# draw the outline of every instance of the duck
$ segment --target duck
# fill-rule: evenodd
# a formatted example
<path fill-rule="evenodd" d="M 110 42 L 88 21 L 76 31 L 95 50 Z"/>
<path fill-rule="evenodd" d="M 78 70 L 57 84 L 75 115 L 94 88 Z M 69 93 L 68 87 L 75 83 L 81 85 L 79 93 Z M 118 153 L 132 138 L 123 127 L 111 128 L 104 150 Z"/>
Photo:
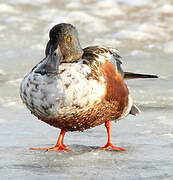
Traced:
<path fill-rule="evenodd" d="M 125 151 L 126 149 L 122 147 L 118 147 L 113 144 L 112 137 L 112 121 L 117 121 L 129 115 L 137 115 L 140 111 L 138 107 L 134 104 L 125 81 L 126 79 L 146 78 L 159 78 L 155 75 L 131 73 L 132 72 L 124 72 L 121 66 L 122 66 L 121 56 L 118 55 L 116 50 L 103 46 L 96 45 L 94 46 L 89 46 L 83 49 L 80 44 L 77 29 L 72 24 L 66 23 L 61 23 L 54 26 L 49 33 L 49 40 L 46 46 L 45 53 L 45 58 L 36 65 L 24 78 L 20 86 L 20 96 L 23 102 L 33 115 L 42 121 L 61 130 L 56 145 L 53 147 L 30 147 L 31 150 L 64 151 L 72 151 L 69 147 L 64 144 L 64 137 L 67 132 L 72 131 L 83 131 L 104 124 L 106 128 L 108 137 L 106 145 L 100 148 L 105 150 L 110 149 L 117 151 Z"/>

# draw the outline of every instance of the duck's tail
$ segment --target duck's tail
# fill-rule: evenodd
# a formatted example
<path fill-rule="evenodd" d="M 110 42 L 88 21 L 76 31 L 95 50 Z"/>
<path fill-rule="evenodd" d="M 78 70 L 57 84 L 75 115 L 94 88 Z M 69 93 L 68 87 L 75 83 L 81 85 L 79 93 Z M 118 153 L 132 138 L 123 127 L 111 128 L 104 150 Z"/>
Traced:
<path fill-rule="evenodd" d="M 130 114 L 134 115 L 135 116 L 140 113 L 141 113 L 140 109 L 134 104 L 133 104 L 129 113 Z"/>
<path fill-rule="evenodd" d="M 158 78 L 158 76 L 156 75 L 142 74 L 135 73 L 129 72 L 124 72 L 124 79 L 126 80 L 131 79 L 144 78 Z"/>

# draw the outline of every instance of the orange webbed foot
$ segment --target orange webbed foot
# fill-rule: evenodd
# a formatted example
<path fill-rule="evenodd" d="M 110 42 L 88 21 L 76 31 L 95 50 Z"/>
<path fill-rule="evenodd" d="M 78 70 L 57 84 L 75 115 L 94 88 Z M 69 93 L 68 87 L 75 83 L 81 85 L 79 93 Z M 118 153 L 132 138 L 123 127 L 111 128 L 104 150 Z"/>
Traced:
<path fill-rule="evenodd" d="M 102 147 L 98 149 L 108 150 L 106 149 L 111 149 L 117 151 L 125 151 L 127 150 L 121 147 L 114 146 L 114 145 L 109 143 L 107 144 L 103 147 Z"/>
<path fill-rule="evenodd" d="M 103 147 L 99 148 L 100 149 L 105 149 L 103 150 L 111 149 L 117 151 L 126 151 L 126 149 L 119 147 L 114 146 L 112 142 L 111 131 L 112 133 L 112 128 L 111 121 L 107 121 L 106 123 L 105 121 L 105 126 L 107 130 L 108 138 L 107 144 Z"/>
<path fill-rule="evenodd" d="M 57 143 L 55 147 L 49 147 L 51 148 L 47 147 L 49 148 L 42 147 L 44 148 L 36 147 L 31 147 L 30 150 L 39 150 L 54 151 L 71 151 L 71 149 L 69 149 L 66 145 L 65 146 L 63 142 L 64 136 L 66 132 L 65 130 L 61 130 Z"/>

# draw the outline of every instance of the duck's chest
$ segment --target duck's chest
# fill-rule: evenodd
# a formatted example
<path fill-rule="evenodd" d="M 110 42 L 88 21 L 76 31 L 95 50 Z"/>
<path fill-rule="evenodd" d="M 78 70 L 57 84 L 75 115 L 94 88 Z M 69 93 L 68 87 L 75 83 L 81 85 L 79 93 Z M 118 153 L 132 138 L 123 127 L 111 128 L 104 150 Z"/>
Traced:
<path fill-rule="evenodd" d="M 89 79 L 88 76 L 91 70 L 87 65 L 77 64 L 64 64 L 59 67 L 59 75 L 54 75 L 48 76 L 46 75 L 42 76 L 42 75 L 34 72 L 34 71 L 30 73 L 26 76 L 21 84 L 20 93 L 21 97 L 23 101 L 30 110 L 31 112 L 40 116 L 46 116 L 51 118 L 60 115 L 66 115 L 75 113 L 84 109 L 86 110 L 101 102 L 105 96 L 106 88 L 105 82 L 103 77 L 100 77 L 99 80 Z"/>

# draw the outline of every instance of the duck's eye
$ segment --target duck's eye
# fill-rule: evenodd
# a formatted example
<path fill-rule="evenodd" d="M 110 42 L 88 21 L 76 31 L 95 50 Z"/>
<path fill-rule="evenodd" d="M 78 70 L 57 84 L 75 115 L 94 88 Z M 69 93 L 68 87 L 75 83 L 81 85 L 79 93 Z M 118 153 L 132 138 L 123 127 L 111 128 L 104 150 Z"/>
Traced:
<path fill-rule="evenodd" d="M 69 35 L 66 40 L 69 44 L 70 43 L 72 39 Z"/>

